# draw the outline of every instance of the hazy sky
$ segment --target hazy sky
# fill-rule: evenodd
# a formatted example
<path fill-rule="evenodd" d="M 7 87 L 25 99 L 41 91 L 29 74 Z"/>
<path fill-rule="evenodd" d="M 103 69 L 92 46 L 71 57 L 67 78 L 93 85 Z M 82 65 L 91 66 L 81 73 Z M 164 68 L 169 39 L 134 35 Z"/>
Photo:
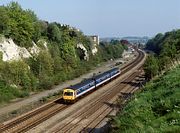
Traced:
<path fill-rule="evenodd" d="M 21 6 L 25 9 L 30 9 L 34 11 L 40 19 L 47 20 L 51 22 L 56 21 L 62 23 L 71 25 L 80 29 L 87 35 L 94 34 L 100 35 L 100 37 L 112 37 L 135 36 L 154 36 L 156 33 L 169 31 L 173 29 L 177 29 L 180 28 L 180 0 L 14 0 L 18 1 Z M 0 0 L 0 5 L 5 5 L 13 0 Z"/>

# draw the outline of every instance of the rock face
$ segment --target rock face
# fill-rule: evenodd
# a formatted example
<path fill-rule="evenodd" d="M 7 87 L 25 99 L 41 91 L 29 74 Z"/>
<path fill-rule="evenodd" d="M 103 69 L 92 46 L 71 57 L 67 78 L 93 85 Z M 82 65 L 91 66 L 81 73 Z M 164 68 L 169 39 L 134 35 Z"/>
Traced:
<path fill-rule="evenodd" d="M 46 41 L 41 40 L 37 42 L 38 46 L 36 45 L 33 41 L 33 46 L 27 49 L 23 47 L 18 47 L 20 46 L 16 45 L 12 39 L 7 39 L 3 37 L 2 39 L 1 37 L 0 46 L 0 51 L 2 54 L 2 60 L 5 61 L 19 60 L 23 58 L 28 58 L 33 56 L 31 55 L 34 55 L 39 54 L 39 53 L 42 49 L 47 50 L 48 50 L 47 43 Z M 77 43 L 77 48 L 80 48 L 83 52 L 83 59 L 85 60 L 89 60 L 89 55 L 87 50 L 84 46 L 83 44 L 79 43 L 78 45 Z M 93 44 L 92 47 L 91 51 L 94 56 L 98 51 L 97 47 L 96 49 L 96 44 Z M 39 47 L 39 45 L 40 45 L 42 46 Z"/>
<path fill-rule="evenodd" d="M 29 48 L 30 53 L 33 54 L 38 54 L 40 52 L 40 48 L 33 42 L 33 47 Z"/>
<path fill-rule="evenodd" d="M 0 50 L 2 53 L 2 59 L 3 61 L 18 60 L 22 58 L 27 58 L 31 57 L 31 55 L 26 48 L 20 47 L 15 44 L 12 39 L 7 39 L 3 38 L 2 42 L 0 44 Z"/>
<path fill-rule="evenodd" d="M 79 48 L 84 51 L 84 60 L 89 60 L 89 56 L 87 50 L 84 46 L 83 44 L 77 44 L 77 48 Z"/>
<path fill-rule="evenodd" d="M 91 50 L 92 54 L 95 55 L 98 51 L 97 47 L 95 46 L 97 45 L 94 45 Z"/>
<path fill-rule="evenodd" d="M 29 52 L 26 48 L 22 47 L 20 47 L 14 43 L 15 42 L 11 39 L 1 38 L 0 47 L 0 51 L 2 54 L 2 60 L 5 61 L 19 60 L 23 58 L 28 58 L 32 56 L 34 54 L 38 54 L 40 52 L 40 48 L 34 43 L 33 42 L 33 47 L 29 48 Z"/>

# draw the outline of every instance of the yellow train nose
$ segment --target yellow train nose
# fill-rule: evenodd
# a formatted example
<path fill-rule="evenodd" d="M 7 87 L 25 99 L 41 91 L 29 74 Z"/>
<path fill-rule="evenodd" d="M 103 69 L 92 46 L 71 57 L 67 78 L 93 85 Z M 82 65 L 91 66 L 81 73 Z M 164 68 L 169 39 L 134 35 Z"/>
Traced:
<path fill-rule="evenodd" d="M 70 96 L 64 96 L 63 99 L 66 100 L 74 100 L 74 97 Z"/>

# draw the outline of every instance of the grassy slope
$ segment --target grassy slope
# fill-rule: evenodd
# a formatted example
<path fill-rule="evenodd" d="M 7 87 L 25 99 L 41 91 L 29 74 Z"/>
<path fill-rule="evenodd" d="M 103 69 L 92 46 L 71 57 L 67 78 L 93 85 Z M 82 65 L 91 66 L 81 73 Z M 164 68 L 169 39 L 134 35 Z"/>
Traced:
<path fill-rule="evenodd" d="M 126 105 L 122 112 L 121 112 L 113 119 L 112 123 L 115 127 L 112 132 L 151 132 L 149 133 L 156 132 L 179 132 L 180 130 L 180 66 L 175 69 L 168 72 L 166 74 L 159 78 L 148 83 L 143 91 L 143 92 L 136 94 L 134 98 Z"/>

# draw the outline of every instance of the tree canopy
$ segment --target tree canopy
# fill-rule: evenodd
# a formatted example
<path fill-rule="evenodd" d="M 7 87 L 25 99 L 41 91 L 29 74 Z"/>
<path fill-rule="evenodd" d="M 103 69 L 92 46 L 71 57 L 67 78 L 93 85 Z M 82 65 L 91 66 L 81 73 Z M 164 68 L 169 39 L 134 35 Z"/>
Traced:
<path fill-rule="evenodd" d="M 158 34 L 153 38 L 148 41 L 146 45 L 146 49 L 154 52 L 154 55 L 149 56 L 145 64 L 145 71 L 147 74 L 148 76 L 148 73 L 155 73 L 152 75 L 148 77 L 152 77 L 151 78 L 159 73 L 160 73 L 165 70 L 163 69 L 167 69 L 170 67 L 175 63 L 173 62 L 179 61 L 180 53 L 180 30 L 174 30 L 170 32 L 166 32 L 165 34 L 160 33 Z M 157 60 L 153 62 L 155 63 L 152 63 L 153 59 L 154 60 Z M 156 66 L 155 68 L 153 69 L 150 68 L 153 67 Z M 159 71 L 158 73 L 156 72 Z M 159 65 L 157 66 L 155 65 Z"/>

